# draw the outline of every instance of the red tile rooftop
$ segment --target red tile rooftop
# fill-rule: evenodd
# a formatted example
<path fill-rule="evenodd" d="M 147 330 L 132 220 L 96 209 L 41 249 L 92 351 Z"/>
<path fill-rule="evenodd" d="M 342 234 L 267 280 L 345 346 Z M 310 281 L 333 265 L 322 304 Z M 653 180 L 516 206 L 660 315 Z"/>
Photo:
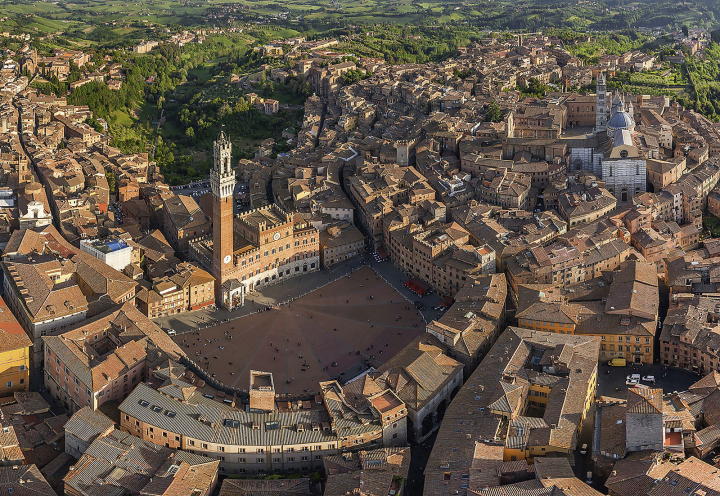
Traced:
<path fill-rule="evenodd" d="M 403 403 L 393 394 L 388 391 L 380 396 L 373 399 L 372 404 L 376 409 L 382 413 L 396 408 Z"/>

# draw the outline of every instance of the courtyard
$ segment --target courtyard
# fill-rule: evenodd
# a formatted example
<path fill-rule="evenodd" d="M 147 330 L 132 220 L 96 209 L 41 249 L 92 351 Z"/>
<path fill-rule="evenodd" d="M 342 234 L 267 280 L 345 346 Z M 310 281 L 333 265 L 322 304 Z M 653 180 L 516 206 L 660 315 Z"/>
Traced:
<path fill-rule="evenodd" d="M 425 331 L 425 321 L 410 301 L 387 283 L 371 268 L 365 267 L 290 302 L 203 329 L 178 335 L 174 339 L 179 346 L 215 380 L 233 388 L 248 389 L 251 369 L 273 373 L 276 394 L 300 394 L 318 390 L 318 383 L 336 378 L 343 382 L 352 379 L 371 367 L 377 368 L 403 349 L 409 342 Z"/>

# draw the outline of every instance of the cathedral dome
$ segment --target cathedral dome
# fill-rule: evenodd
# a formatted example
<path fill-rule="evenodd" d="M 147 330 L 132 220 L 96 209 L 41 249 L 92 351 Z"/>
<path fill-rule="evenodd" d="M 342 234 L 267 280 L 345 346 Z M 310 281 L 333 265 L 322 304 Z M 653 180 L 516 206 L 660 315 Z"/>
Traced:
<path fill-rule="evenodd" d="M 25 194 L 30 194 L 30 195 L 38 193 L 42 188 L 40 184 L 33 181 L 34 182 L 27 183 L 24 188 Z"/>
<path fill-rule="evenodd" d="M 619 130 L 626 129 L 631 130 L 635 127 L 635 123 L 631 116 L 625 110 L 621 108 L 612 116 L 607 125 L 610 128 L 614 130 Z"/>

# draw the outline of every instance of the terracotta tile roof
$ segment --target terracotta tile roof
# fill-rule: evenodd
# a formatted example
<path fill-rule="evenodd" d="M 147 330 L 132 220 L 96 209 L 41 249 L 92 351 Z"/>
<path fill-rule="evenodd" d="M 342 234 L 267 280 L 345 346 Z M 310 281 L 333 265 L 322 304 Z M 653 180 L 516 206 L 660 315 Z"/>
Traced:
<path fill-rule="evenodd" d="M 24 463 L 25 458 L 21 449 L 20 444 L 13 425 L 5 425 L 0 427 L 0 460 L 5 464 L 19 464 Z"/>
<path fill-rule="evenodd" d="M 98 391 L 141 361 L 146 361 L 149 367 L 153 367 L 170 359 L 177 360 L 185 354 L 169 337 L 138 310 L 131 302 L 127 302 L 120 309 L 102 314 L 85 324 L 59 336 L 43 336 L 45 346 L 59 357 L 60 361 L 92 391 Z M 120 344 L 111 352 L 101 355 L 93 348 L 85 343 L 87 336 L 98 335 L 105 331 L 113 334 Z"/>
<path fill-rule="evenodd" d="M 407 478 L 410 461 L 410 448 L 389 448 L 353 453 L 348 452 L 341 455 L 330 456 L 323 459 L 328 477 L 324 494 L 330 496 L 345 496 L 346 494 L 360 491 L 361 494 L 384 496 L 390 493 L 394 477 Z"/>
<path fill-rule="evenodd" d="M 79 287 L 72 279 L 56 284 L 47 272 L 62 272 L 63 266 L 50 255 L 35 255 L 19 257 L 4 262 L 16 288 L 19 298 L 23 301 L 32 321 L 43 321 L 81 312 L 87 309 L 87 301 Z"/>
<path fill-rule="evenodd" d="M 420 411 L 429 401 L 433 400 L 446 385 L 458 375 L 462 373 L 463 365 L 444 354 L 445 346 L 434 336 L 427 334 L 416 338 L 391 359 L 370 375 L 373 380 L 378 384 L 378 392 L 390 387 L 411 410 Z"/>
<path fill-rule="evenodd" d="M 667 473 L 647 494 L 649 496 L 684 496 L 688 494 L 717 494 L 720 490 L 720 473 L 717 468 L 702 461 L 694 457 L 690 457 L 682 463 L 678 465 Z"/>
<path fill-rule="evenodd" d="M 425 495 L 447 494 L 461 489 L 463 473 L 469 473 L 477 442 L 488 445 L 499 444 L 501 463 L 504 448 L 498 431 L 500 423 L 490 412 L 492 404 L 510 409 L 515 405 L 525 405 L 523 391 L 527 390 L 530 377 L 526 364 L 538 361 L 549 351 L 558 367 L 563 359 L 570 375 L 552 387 L 543 419 L 547 426 L 555 424 L 555 428 L 529 425 L 532 436 L 544 436 L 547 444 L 571 450 L 575 448 L 577 425 L 582 415 L 586 395 L 596 368 L 599 350 L 599 338 L 539 332 L 509 326 L 498 339 L 447 409 L 425 470 Z M 444 474 L 450 472 L 450 481 L 444 480 Z"/>
<path fill-rule="evenodd" d="M 670 462 L 660 463 L 654 461 L 621 459 L 616 462 L 610 475 L 606 482 L 606 487 L 618 496 L 625 496 L 646 495 L 653 487 L 656 479 L 661 479 L 676 466 Z"/>
<path fill-rule="evenodd" d="M 596 421 L 598 424 L 596 428 L 597 435 L 595 441 L 597 455 L 612 458 L 621 458 L 625 456 L 626 452 L 626 402 L 621 400 L 602 398 L 603 402 L 596 407 Z"/>
<path fill-rule="evenodd" d="M 0 299 L 0 352 L 10 351 L 25 348 L 33 345 L 31 340 L 10 310 L 3 299 Z"/>
<path fill-rule="evenodd" d="M 538 479 L 572 478 L 574 475 L 568 459 L 566 458 L 559 458 L 537 457 L 534 461 L 535 472 Z"/>
<path fill-rule="evenodd" d="M 310 487 L 309 479 L 305 478 L 291 479 L 260 480 L 244 479 L 231 479 L 229 478 L 224 480 L 218 496 L 244 496 L 248 495 L 259 496 L 309 496 L 313 494 Z"/>
<path fill-rule="evenodd" d="M 662 389 L 648 388 L 628 388 L 627 414 L 662 414 L 663 410 L 663 393 Z"/>
<path fill-rule="evenodd" d="M 156 445 L 118 430 L 114 430 L 107 435 L 97 438 L 84 453 L 71 472 L 64 479 L 66 490 L 70 489 L 76 494 L 91 496 L 98 496 L 97 488 L 102 487 L 102 495 L 136 494 L 158 496 L 187 496 L 197 489 L 203 494 L 208 491 L 216 478 L 219 462 L 205 457 Z"/>
<path fill-rule="evenodd" d="M 76 312 L 79 307 L 87 310 L 88 299 L 97 300 L 107 295 L 113 302 L 118 303 L 134 290 L 137 283 L 128 277 L 67 242 L 54 226 L 50 225 L 41 229 L 33 230 L 19 230 L 13 234 L 14 239 L 12 247 L 16 254 L 27 255 L 26 259 L 19 256 L 5 262 L 8 267 L 13 264 L 28 290 L 32 300 L 28 306 L 32 314 L 44 318 L 55 312 L 56 317 L 65 309 L 70 310 L 66 303 L 73 306 Z M 46 272 L 59 269 L 62 274 L 75 273 L 83 282 L 87 292 L 91 293 L 86 297 L 71 280 L 56 285 Z M 30 270 L 25 265 L 34 265 Z M 29 281 L 25 284 L 26 275 Z M 11 253 L 6 250 L 5 254 Z"/>
<path fill-rule="evenodd" d="M 57 496 L 54 491 L 44 478 L 37 467 L 34 464 L 17 467 L 0 467 L 0 491 L 4 494 L 12 494 L 20 496 Z"/>

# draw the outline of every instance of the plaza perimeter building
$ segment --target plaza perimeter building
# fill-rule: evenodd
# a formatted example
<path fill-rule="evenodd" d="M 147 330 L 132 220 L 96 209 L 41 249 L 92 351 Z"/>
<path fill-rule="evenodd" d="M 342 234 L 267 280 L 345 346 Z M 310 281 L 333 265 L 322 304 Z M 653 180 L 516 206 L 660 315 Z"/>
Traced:
<path fill-rule="evenodd" d="M 220 471 L 229 474 L 308 473 L 323 468 L 323 456 L 340 455 L 343 451 L 400 446 L 406 445 L 406 428 L 407 406 L 390 388 L 367 396 L 360 394 L 346 397 L 336 381 L 321 383 L 321 392 L 313 398 L 289 400 L 276 397 L 272 373 L 257 371 L 250 371 L 249 401 L 245 404 L 240 398 L 227 395 L 207 384 L 188 369 L 172 360 L 167 360 L 163 366 L 153 371 L 147 381 L 140 383 L 119 406 L 121 429 L 146 441 L 220 460 Z"/>
<path fill-rule="evenodd" d="M 230 166 L 232 145 L 223 132 L 214 143 L 214 166 L 211 174 L 213 235 L 190 240 L 190 255 L 215 277 L 215 302 L 231 310 L 243 305 L 245 294 L 265 285 L 275 283 L 289 277 L 319 270 L 320 264 L 319 231 L 299 216 L 290 215 L 275 204 L 245 212 L 235 217 L 233 213 L 233 197 L 235 186 L 235 173 Z"/>
<path fill-rule="evenodd" d="M 340 454 L 342 441 L 332 427 L 332 421 L 325 408 L 313 401 L 287 402 L 275 404 L 275 393 L 271 374 L 251 371 L 249 405 L 245 405 L 238 399 L 230 397 L 223 398 L 221 393 L 205 383 L 184 367 L 169 360 L 165 367 L 153 372 L 149 382 L 139 384 L 119 407 L 121 429 L 146 441 L 174 449 L 180 449 L 219 460 L 221 472 L 231 474 L 307 473 L 323 468 L 323 456 Z"/>

